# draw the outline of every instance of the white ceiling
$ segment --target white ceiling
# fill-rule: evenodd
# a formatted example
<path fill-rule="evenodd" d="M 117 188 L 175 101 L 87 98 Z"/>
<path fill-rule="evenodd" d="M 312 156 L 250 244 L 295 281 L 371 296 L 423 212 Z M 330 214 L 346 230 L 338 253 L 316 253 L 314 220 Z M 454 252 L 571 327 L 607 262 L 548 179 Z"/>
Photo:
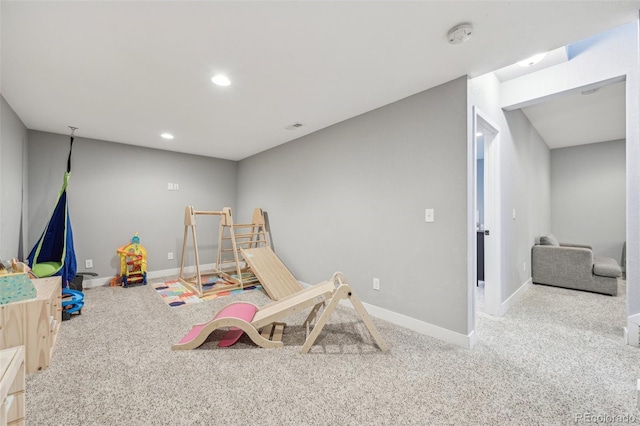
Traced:
<path fill-rule="evenodd" d="M 574 92 L 548 101 L 521 109 L 551 149 L 594 143 L 625 139 L 626 134 L 625 125 L 625 81 L 598 88 L 596 92 L 590 93 Z"/>
<path fill-rule="evenodd" d="M 78 127 L 77 136 L 229 159 L 238 160 L 467 74 L 473 77 L 495 70 L 542 51 L 551 50 L 637 19 L 640 1 L 324 1 L 234 2 L 212 1 L 13 1 L 1 0 L 1 93 L 29 129 L 67 134 L 69 125 Z M 471 40 L 459 45 L 448 45 L 446 35 L 451 26 L 467 21 L 475 27 Z M 213 86 L 209 78 L 218 71 L 227 74 L 234 84 L 228 87 Z M 173 132 L 175 140 L 161 140 L 160 133 Z M 285 128 L 296 121 L 305 125 L 294 131 Z"/>
<path fill-rule="evenodd" d="M 563 46 L 546 53 L 545 56 L 538 62 L 529 66 L 523 66 L 517 63 L 512 64 L 493 72 L 499 80 L 503 82 L 531 73 L 568 61 L 567 46 Z"/>

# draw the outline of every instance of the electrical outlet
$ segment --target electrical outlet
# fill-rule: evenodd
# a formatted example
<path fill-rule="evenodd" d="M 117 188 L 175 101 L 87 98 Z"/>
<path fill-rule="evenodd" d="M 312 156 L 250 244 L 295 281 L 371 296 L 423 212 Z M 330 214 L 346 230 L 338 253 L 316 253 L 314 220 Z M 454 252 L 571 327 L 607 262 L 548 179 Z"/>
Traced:
<path fill-rule="evenodd" d="M 380 290 L 380 280 L 377 278 L 373 278 L 373 289 L 376 290 Z"/>
<path fill-rule="evenodd" d="M 89 269 L 92 268 L 93 268 L 93 263 L 92 259 L 86 259 L 85 262 L 85 268 Z"/>
<path fill-rule="evenodd" d="M 425 222 L 430 223 L 435 221 L 434 210 L 435 209 L 425 209 Z"/>
<path fill-rule="evenodd" d="M 168 260 L 172 260 L 174 259 L 174 255 L 173 252 L 168 252 Z"/>
<path fill-rule="evenodd" d="M 523 271 L 526 272 L 526 262 L 527 261 L 523 262 Z"/>

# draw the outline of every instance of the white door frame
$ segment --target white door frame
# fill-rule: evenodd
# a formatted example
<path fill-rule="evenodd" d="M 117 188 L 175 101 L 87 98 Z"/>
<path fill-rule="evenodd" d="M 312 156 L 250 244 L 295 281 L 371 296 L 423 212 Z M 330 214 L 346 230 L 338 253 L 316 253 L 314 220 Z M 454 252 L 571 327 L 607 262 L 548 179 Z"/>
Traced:
<path fill-rule="evenodd" d="M 502 292 L 501 257 L 502 248 L 501 231 L 501 184 L 499 139 L 500 133 L 499 127 L 495 124 L 474 105 L 472 111 L 473 118 L 472 131 L 474 154 L 477 147 L 476 135 L 480 127 L 485 131 L 484 146 L 484 216 L 485 228 L 490 234 L 485 236 L 485 268 L 484 272 L 485 284 L 485 309 L 486 313 L 497 316 L 503 316 L 501 296 Z M 473 217 L 477 209 L 477 174 L 476 170 L 477 164 L 474 164 L 473 189 Z M 477 265 L 477 247 L 474 243 L 473 267 Z M 476 225 L 474 219 L 470 231 L 476 241 Z M 472 284 L 475 289 L 477 281 L 477 272 L 474 267 Z M 474 313 L 475 311 L 475 296 L 474 298 Z"/>

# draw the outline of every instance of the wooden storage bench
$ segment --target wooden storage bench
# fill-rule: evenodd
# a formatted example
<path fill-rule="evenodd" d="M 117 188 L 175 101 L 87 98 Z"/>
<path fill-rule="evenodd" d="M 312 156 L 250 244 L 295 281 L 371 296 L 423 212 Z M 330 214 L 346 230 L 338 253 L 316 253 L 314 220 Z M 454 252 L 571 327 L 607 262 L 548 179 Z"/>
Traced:
<path fill-rule="evenodd" d="M 25 424 L 25 370 L 24 347 L 20 346 L 13 348 L 0 350 L 0 426 L 16 426 Z"/>
<path fill-rule="evenodd" d="M 59 276 L 33 280 L 34 285 L 37 291 L 37 296 L 31 299 L 0 305 L 0 350 L 20 346 L 25 346 L 25 365 L 27 374 L 47 368 L 50 364 L 60 326 L 62 310 L 61 303 L 62 296 L 61 291 L 61 280 Z"/>

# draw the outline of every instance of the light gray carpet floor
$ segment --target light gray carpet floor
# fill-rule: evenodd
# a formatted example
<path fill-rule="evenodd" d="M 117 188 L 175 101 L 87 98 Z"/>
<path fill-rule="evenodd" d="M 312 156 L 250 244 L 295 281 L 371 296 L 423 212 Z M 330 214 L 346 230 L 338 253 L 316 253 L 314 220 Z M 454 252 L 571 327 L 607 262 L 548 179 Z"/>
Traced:
<path fill-rule="evenodd" d="M 63 323 L 50 368 L 27 376 L 26 399 L 28 425 L 571 425 L 580 413 L 603 415 L 634 415 L 640 423 L 640 413 L 636 405 L 636 382 L 640 375 L 640 350 L 624 345 L 621 332 L 625 321 L 625 296 L 612 297 L 536 285 L 502 319 L 478 313 L 479 342 L 474 350 L 463 349 L 374 318 L 391 351 L 383 353 L 376 348 L 354 311 L 340 306 L 308 355 L 299 354 L 305 336 L 301 325 L 306 312 L 289 317 L 282 350 L 255 347 L 246 337 L 229 350 L 216 347 L 219 331 L 198 350 L 172 352 L 171 348 L 195 323 L 208 321 L 219 308 L 234 300 L 247 300 L 262 306 L 270 300 L 259 290 L 178 308 L 168 307 L 150 285 L 128 289 L 104 287 L 85 290 L 86 303 L 81 315 Z M 619 295 L 627 293 L 622 280 Z"/>

